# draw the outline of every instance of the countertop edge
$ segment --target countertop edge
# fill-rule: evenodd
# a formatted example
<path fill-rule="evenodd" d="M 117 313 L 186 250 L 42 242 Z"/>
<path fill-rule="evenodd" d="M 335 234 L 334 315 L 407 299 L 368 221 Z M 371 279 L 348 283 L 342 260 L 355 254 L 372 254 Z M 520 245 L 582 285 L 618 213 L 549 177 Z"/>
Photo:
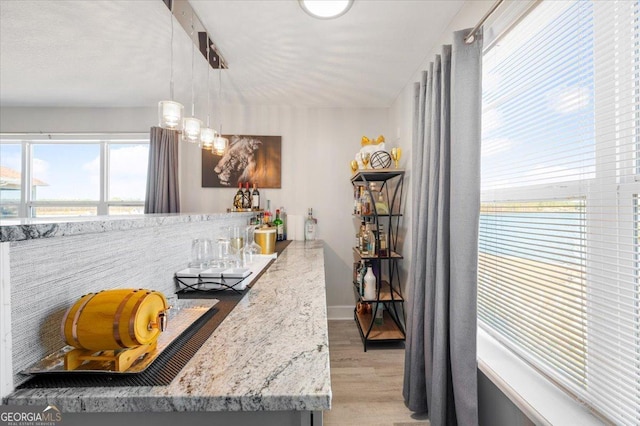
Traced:
<path fill-rule="evenodd" d="M 8 219 L 0 220 L 0 242 L 13 242 L 46 238 L 69 236 L 144 228 L 181 223 L 199 222 L 246 216 L 250 218 L 254 213 L 249 212 L 232 213 L 188 213 L 166 214 L 153 214 L 122 216 L 101 216 L 77 218 L 39 219 Z"/>

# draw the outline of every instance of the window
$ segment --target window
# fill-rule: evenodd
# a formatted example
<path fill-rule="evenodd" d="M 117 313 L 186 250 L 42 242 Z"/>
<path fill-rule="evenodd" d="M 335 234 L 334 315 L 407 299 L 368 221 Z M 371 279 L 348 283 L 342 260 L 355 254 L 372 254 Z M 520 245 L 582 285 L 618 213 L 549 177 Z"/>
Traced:
<path fill-rule="evenodd" d="M 98 138 L 59 136 L 43 138 L 0 135 L 0 218 L 21 217 L 52 217 L 102 215 L 143 214 L 149 145 L 148 135 L 104 135 Z"/>
<path fill-rule="evenodd" d="M 640 139 L 640 4 L 636 1 L 543 1 L 485 51 L 483 70 L 482 201 L 480 222 L 478 304 L 479 324 L 509 348 L 598 413 L 616 424 L 640 424 L 640 201 Z"/>

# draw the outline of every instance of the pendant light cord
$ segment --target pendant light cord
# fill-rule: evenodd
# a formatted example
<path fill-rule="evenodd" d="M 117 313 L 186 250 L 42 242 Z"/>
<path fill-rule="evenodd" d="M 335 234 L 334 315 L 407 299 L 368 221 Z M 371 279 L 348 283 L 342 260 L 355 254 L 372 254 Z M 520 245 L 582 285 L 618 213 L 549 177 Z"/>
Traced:
<path fill-rule="evenodd" d="M 207 128 L 210 128 L 210 97 L 211 99 L 210 92 L 210 67 L 211 69 L 210 60 L 210 46 L 208 38 L 208 34 L 207 36 Z"/>
<path fill-rule="evenodd" d="M 171 49 L 170 50 L 170 100 L 174 102 L 174 93 L 173 70 L 173 62 L 174 58 L 173 45 L 174 32 L 173 15 L 173 0 L 170 0 L 170 25 L 171 29 L 170 42 Z"/>
<path fill-rule="evenodd" d="M 192 49 L 191 77 L 192 77 L 191 85 L 192 103 L 192 117 L 195 117 L 195 104 L 194 81 L 194 44 L 195 44 L 193 39 L 194 29 L 193 19 L 194 13 L 192 9 L 191 20 L 191 34 L 190 34 Z"/>
<path fill-rule="evenodd" d="M 222 123 L 221 125 L 222 117 L 221 119 L 222 115 L 221 113 L 222 109 L 221 101 L 222 97 L 221 93 L 222 91 L 222 69 L 220 61 L 219 63 L 218 61 L 219 79 L 218 101 L 219 108 L 220 106 L 219 119 L 219 136 L 222 137 Z"/>

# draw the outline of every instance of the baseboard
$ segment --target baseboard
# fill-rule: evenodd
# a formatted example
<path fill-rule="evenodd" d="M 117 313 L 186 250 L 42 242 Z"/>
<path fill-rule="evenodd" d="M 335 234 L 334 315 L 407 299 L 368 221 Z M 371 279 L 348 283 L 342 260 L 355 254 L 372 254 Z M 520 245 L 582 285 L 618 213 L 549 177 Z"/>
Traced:
<path fill-rule="evenodd" d="M 353 319 L 354 306 L 345 305 L 347 306 L 327 306 L 327 312 L 328 320 L 349 320 Z"/>

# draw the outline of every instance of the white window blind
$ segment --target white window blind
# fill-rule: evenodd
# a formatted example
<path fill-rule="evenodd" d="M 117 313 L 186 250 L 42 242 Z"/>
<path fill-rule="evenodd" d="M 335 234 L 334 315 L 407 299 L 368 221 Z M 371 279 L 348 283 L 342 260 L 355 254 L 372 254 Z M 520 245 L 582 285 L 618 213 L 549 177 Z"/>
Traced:
<path fill-rule="evenodd" d="M 542 1 L 484 53 L 483 68 L 482 200 L 480 224 L 478 303 L 479 323 L 500 341 L 606 419 L 617 424 L 640 424 L 640 79 L 640 3 L 636 1 Z"/>

